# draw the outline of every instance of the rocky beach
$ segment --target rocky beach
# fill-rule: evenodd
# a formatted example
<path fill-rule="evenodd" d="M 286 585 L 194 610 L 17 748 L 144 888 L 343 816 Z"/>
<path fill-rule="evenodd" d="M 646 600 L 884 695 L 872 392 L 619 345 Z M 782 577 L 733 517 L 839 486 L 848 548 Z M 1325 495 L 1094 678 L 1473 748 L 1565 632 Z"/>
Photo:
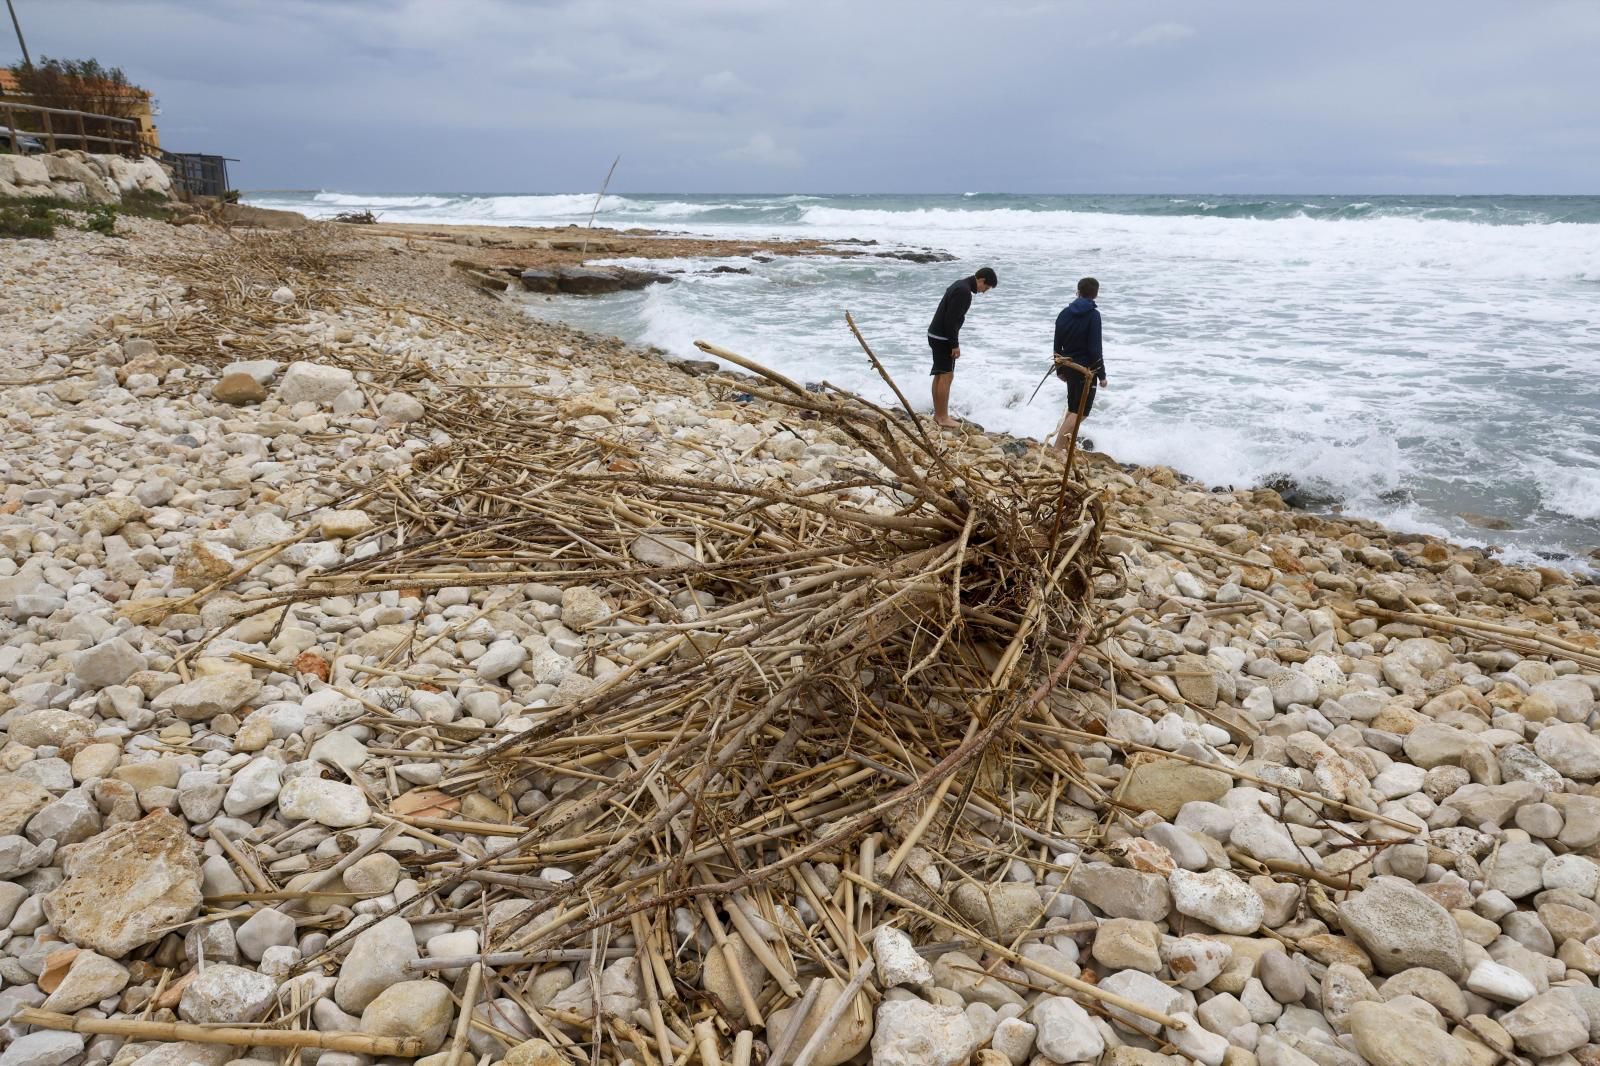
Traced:
<path fill-rule="evenodd" d="M 572 235 L 327 225 L 268 231 L 186 214 L 187 225 L 123 218 L 114 237 L 72 230 L 0 247 L 0 989 L 0 1066 L 719 1064 L 1013 1066 L 1498 1066 L 1600 1065 L 1600 586 L 1570 570 L 1504 566 L 1488 551 L 1289 508 L 1273 490 L 1213 491 L 1176 473 L 1080 452 L 1070 472 L 1034 442 L 976 430 L 936 436 L 919 420 L 784 374 L 780 351 L 687 362 L 529 317 L 511 279 L 583 269 L 585 256 L 711 256 L 716 248 L 606 232 L 596 250 L 555 246 Z M 728 254 L 807 254 L 741 241 Z"/>

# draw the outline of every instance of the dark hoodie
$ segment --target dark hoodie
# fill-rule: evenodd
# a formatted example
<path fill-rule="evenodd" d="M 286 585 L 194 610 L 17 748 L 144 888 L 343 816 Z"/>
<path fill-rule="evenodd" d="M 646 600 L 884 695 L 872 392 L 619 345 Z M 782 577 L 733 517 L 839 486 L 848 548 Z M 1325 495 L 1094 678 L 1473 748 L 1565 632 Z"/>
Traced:
<path fill-rule="evenodd" d="M 943 295 L 928 329 L 928 338 L 947 344 L 954 349 L 960 347 L 960 331 L 977 289 L 976 275 L 958 280 L 949 286 Z"/>
<path fill-rule="evenodd" d="M 1094 370 L 1100 384 L 1105 384 L 1106 377 L 1103 359 L 1101 332 L 1101 317 L 1093 300 L 1079 296 L 1058 315 L 1055 327 L 1054 353 L 1080 365 Z"/>

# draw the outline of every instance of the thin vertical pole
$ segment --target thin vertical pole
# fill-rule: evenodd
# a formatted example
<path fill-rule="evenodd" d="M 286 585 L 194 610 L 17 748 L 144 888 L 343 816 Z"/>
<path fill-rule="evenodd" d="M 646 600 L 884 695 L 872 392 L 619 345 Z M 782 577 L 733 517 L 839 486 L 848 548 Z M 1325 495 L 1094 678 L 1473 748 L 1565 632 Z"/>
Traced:
<path fill-rule="evenodd" d="M 48 152 L 56 152 L 56 144 L 53 129 L 52 121 L 48 110 L 43 110 L 41 113 Z"/>
<path fill-rule="evenodd" d="M 31 60 L 12 0 L 7 0 L 7 5 L 23 57 L 25 66 L 32 66 Z"/>
<path fill-rule="evenodd" d="M 620 160 L 620 153 L 615 159 L 609 170 L 595 201 L 587 227 L 585 237 L 580 250 L 580 255 L 586 255 L 588 238 L 588 231 L 592 230 L 594 219 L 609 183 Z"/>

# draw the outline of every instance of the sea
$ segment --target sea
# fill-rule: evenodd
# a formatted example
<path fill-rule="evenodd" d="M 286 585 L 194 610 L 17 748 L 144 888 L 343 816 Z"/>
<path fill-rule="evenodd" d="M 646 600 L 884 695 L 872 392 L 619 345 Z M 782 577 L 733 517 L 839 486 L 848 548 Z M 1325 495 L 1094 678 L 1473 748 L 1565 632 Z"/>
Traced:
<path fill-rule="evenodd" d="M 704 339 L 809 382 L 827 382 L 883 400 L 892 399 L 846 327 L 848 310 L 906 393 L 928 410 L 926 326 L 946 285 L 986 264 L 998 271 L 999 286 L 972 301 L 952 392 L 952 412 L 989 429 L 1042 438 L 1054 433 L 1066 389 L 1051 376 L 1030 400 L 1049 364 L 1054 320 L 1083 275 L 1098 278 L 1109 382 L 1085 428 L 1095 447 L 1126 463 L 1168 465 L 1209 486 L 1290 485 L 1304 505 L 1495 549 L 1506 561 L 1600 571 L 1600 364 L 1600 197 L 1241 195 L 694 195 L 470 194 L 385 195 L 328 190 L 249 193 L 246 202 L 318 216 L 369 209 L 384 221 L 492 225 L 589 225 L 597 229 L 640 227 L 715 237 L 823 239 L 849 254 L 935 250 L 953 261 L 917 262 L 862 254 L 631 262 L 674 273 L 674 283 L 592 298 L 526 296 L 529 313 L 703 359 L 693 341 Z M 1484 516 L 1510 528 L 1484 528 Z"/>

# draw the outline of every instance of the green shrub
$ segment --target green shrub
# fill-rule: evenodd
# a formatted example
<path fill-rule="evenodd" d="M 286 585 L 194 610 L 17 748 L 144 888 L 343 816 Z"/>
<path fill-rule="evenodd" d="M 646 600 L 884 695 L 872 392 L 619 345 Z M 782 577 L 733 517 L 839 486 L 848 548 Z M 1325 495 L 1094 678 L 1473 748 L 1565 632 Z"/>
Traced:
<path fill-rule="evenodd" d="M 82 229 L 106 236 L 116 236 L 117 207 L 109 204 L 100 204 L 89 208 L 82 224 Z"/>
<path fill-rule="evenodd" d="M 172 202 L 163 194 L 146 190 L 135 190 L 122 197 L 120 210 L 122 214 L 132 217 L 163 219 L 171 214 Z"/>
<path fill-rule="evenodd" d="M 54 198 L 40 197 L 0 204 L 0 238 L 24 238 L 47 239 L 54 237 L 56 225 L 62 221 L 57 212 L 67 202 Z"/>
<path fill-rule="evenodd" d="M 47 196 L 38 196 L 25 199 L 15 202 L 20 206 L 32 217 L 45 217 L 59 211 L 76 208 L 80 205 L 73 202 L 59 197 Z"/>

